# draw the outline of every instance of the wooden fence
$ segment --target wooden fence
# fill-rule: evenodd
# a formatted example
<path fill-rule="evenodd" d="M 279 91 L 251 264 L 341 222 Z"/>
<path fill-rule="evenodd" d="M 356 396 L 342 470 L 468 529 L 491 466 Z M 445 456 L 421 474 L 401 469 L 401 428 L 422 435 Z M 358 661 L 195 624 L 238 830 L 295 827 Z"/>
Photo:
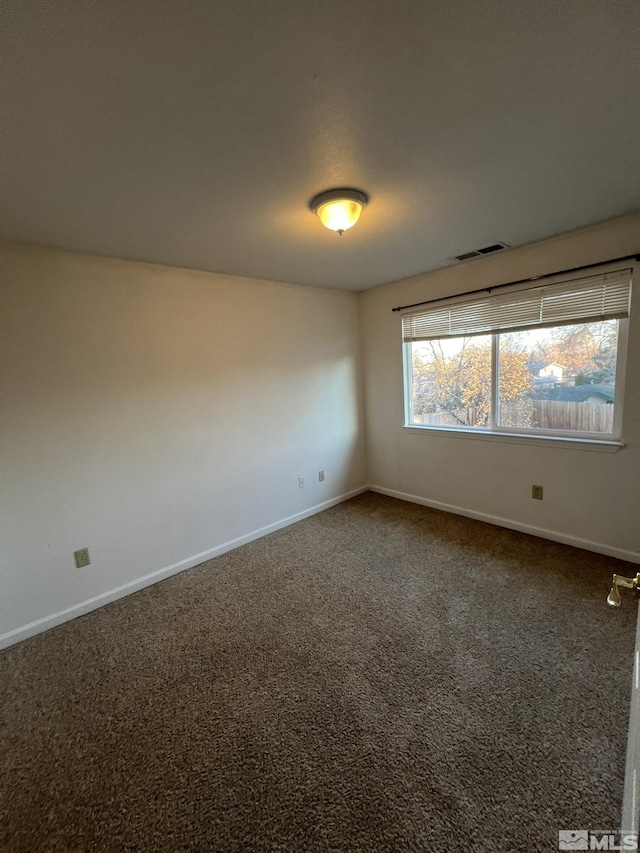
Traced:
<path fill-rule="evenodd" d="M 613 432 L 613 405 L 604 403 L 573 402 L 540 400 L 529 400 L 502 404 L 501 409 L 501 424 L 506 427 L 541 429 L 559 431 L 570 431 L 608 433 Z M 477 426 L 475 408 L 415 415 L 414 423 L 437 426 Z"/>
<path fill-rule="evenodd" d="M 605 403 L 573 402 L 541 400 L 535 400 L 533 404 L 533 425 L 543 429 L 611 433 L 613 429 L 613 405 Z"/>

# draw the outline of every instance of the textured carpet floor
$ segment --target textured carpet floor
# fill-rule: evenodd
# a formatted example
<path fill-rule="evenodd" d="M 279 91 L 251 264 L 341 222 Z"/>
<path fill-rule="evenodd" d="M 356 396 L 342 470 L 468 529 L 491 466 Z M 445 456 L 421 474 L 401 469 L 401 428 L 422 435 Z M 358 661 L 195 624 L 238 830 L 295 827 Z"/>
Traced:
<path fill-rule="evenodd" d="M 611 572 L 630 567 L 610 559 L 369 493 L 0 653 L 1 708 L 0 849 L 8 851 L 297 851 L 557 851 L 558 829 L 616 827 L 619 821 L 631 671 L 618 663 L 632 657 L 635 611 L 632 598 L 616 612 L 604 606 Z"/>

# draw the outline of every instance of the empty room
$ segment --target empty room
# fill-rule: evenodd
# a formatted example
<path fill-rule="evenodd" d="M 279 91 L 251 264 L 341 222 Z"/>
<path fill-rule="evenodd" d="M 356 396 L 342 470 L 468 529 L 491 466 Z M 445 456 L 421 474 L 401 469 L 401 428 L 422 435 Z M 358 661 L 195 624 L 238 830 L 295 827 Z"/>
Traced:
<path fill-rule="evenodd" d="M 640 803 L 640 413 L 640 6 L 636 0 L 351 0 L 218 0 L 8 0 L 1 8 L 2 113 L 0 139 L 0 849 L 3 853 L 189 851 L 196 853 L 358 853 L 637 850 Z"/>

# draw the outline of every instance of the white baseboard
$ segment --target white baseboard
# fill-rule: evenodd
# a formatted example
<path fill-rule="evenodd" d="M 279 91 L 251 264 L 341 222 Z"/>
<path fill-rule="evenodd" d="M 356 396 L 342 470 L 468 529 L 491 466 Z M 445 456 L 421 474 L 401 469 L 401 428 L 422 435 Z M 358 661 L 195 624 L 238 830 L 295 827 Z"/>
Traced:
<path fill-rule="evenodd" d="M 366 485 L 349 492 L 244 535 L 228 541 L 169 566 L 155 571 L 61 611 L 34 621 L 4 634 L 0 635 L 0 650 L 85 614 L 215 557 L 295 523 L 349 499 L 368 490 Z"/>
<path fill-rule="evenodd" d="M 565 534 L 561 532 L 526 524 L 513 520 L 418 496 L 401 492 L 376 485 L 370 484 L 368 488 L 372 491 L 395 498 L 496 525 L 575 547 L 635 563 L 640 563 L 640 553 L 626 550 L 605 544 Z"/>

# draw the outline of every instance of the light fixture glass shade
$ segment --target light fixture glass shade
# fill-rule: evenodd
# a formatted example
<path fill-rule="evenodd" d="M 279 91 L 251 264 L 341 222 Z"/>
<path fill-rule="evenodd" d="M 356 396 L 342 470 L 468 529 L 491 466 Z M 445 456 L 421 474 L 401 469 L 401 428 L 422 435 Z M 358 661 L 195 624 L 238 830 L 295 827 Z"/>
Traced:
<path fill-rule="evenodd" d="M 358 202 L 349 200 L 337 200 L 327 202 L 321 205 L 316 211 L 318 216 L 325 227 L 331 230 L 338 232 L 347 230 L 356 224 L 360 216 L 362 207 Z"/>
<path fill-rule="evenodd" d="M 367 196 L 359 190 L 335 190 L 320 194 L 313 199 L 310 205 L 312 211 L 316 213 L 325 227 L 340 234 L 354 226 L 357 222 L 363 209 L 367 202 Z"/>

